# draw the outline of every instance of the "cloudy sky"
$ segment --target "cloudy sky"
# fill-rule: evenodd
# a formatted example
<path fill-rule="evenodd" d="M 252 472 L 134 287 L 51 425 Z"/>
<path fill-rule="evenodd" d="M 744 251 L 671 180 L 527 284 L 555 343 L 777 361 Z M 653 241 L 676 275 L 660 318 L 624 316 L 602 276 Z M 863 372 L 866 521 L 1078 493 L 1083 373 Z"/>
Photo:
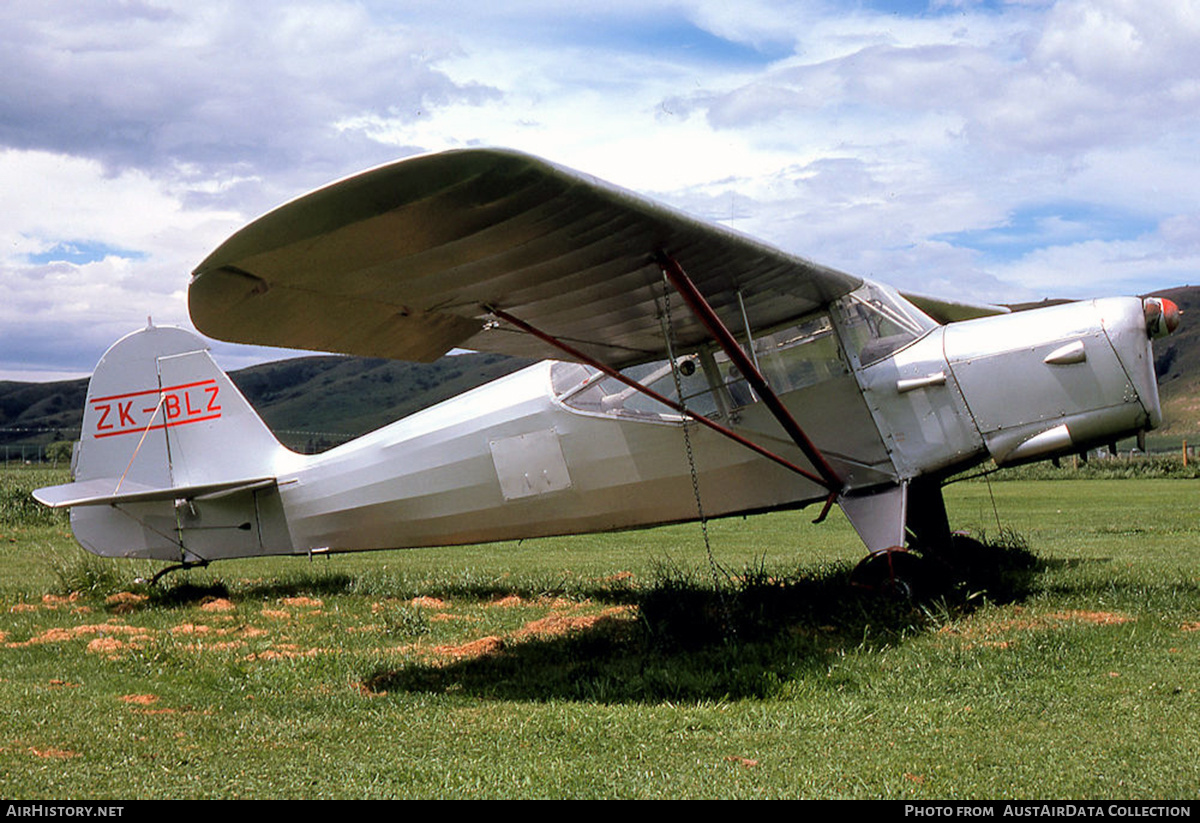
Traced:
<path fill-rule="evenodd" d="M 1196 0 L 738 0 L 610 0 L 575 4 L 553 0 L 211 2 L 204 0 L 4 0 L 0 19 L 0 379 L 46 379 L 87 374 L 110 342 L 147 322 L 187 325 L 186 288 L 191 269 L 240 225 L 287 199 L 347 174 L 413 153 L 475 145 L 511 146 L 580 169 L 831 266 L 924 293 L 985 301 L 1139 293 L 1200 280 L 1200 2 Z M 263 359 L 263 351 L 220 345 L 213 348 L 227 369 Z"/>

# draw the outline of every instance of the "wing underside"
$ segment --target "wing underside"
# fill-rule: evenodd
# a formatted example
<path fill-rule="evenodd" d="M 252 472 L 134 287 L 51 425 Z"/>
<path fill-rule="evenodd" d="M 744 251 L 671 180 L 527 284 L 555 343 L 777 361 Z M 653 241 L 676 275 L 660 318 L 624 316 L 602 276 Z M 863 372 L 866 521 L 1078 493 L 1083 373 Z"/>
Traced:
<path fill-rule="evenodd" d="M 678 261 L 728 324 L 742 325 L 739 295 L 751 326 L 761 330 L 809 313 L 857 287 L 861 281 L 663 207 L 596 180 L 527 155 L 501 150 L 462 150 L 408 159 L 355 176 L 293 201 L 255 221 L 230 238 L 195 270 L 189 292 L 190 311 L 198 329 L 213 337 L 237 342 L 429 361 L 456 347 L 524 356 L 562 358 L 561 352 L 491 316 L 490 307 L 501 309 L 605 362 L 621 366 L 664 356 L 663 283 L 654 255 L 664 253 Z M 679 346 L 695 346 L 708 339 L 704 330 L 677 300 L 671 301 L 671 322 Z"/>

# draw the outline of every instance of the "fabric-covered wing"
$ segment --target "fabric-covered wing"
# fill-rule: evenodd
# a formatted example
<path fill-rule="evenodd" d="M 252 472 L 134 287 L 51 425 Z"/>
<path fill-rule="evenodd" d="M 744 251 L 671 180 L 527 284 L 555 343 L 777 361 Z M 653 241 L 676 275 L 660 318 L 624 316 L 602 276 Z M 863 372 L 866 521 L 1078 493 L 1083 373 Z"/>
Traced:
<path fill-rule="evenodd" d="M 652 257 L 660 250 L 677 259 L 729 326 L 741 330 L 739 289 L 752 327 L 762 330 L 811 311 L 859 286 L 859 279 L 787 254 L 733 232 L 704 223 L 610 185 L 528 155 L 502 150 L 462 150 L 411 158 L 348 178 L 293 201 L 254 221 L 227 240 L 195 270 L 189 291 L 190 313 L 198 329 L 215 338 L 239 342 L 429 362 L 455 347 L 541 358 L 563 358 L 558 350 L 503 323 L 489 322 L 488 306 L 499 308 L 617 367 L 664 356 L 662 276 Z M 672 294 L 673 332 L 685 348 L 708 338 Z"/>

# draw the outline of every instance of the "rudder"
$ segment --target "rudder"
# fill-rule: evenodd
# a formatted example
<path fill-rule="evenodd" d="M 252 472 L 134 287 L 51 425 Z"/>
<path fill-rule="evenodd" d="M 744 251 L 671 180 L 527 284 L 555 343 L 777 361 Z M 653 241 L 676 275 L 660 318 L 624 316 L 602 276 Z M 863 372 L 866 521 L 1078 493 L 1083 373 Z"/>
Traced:
<path fill-rule="evenodd" d="M 104 354 L 90 381 L 73 483 L 39 490 L 34 496 L 49 506 L 71 506 L 71 525 L 80 544 L 96 554 L 195 562 L 227 557 L 290 551 L 290 542 L 275 480 L 282 462 L 299 457 L 282 446 L 210 355 L 200 338 L 180 328 L 150 326 L 122 338 Z"/>

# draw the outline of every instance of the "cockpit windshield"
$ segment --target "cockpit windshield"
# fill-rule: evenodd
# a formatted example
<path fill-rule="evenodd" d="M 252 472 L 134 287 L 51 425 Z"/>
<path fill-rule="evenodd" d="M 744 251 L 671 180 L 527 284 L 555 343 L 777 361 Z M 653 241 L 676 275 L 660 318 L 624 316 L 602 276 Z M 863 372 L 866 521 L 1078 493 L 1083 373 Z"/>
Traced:
<path fill-rule="evenodd" d="M 843 341 L 848 352 L 858 360 L 859 365 L 864 366 L 884 358 L 917 339 L 937 326 L 935 322 L 891 289 L 880 284 L 865 282 L 862 286 L 834 303 L 840 322 Z"/>

